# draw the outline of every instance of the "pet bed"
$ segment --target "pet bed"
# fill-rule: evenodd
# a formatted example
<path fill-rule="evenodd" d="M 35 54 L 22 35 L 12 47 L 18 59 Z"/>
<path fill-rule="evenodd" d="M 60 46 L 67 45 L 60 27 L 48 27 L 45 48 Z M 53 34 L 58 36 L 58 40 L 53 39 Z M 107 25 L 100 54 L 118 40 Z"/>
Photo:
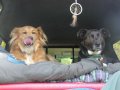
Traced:
<path fill-rule="evenodd" d="M 19 90 L 17 89 L 21 87 L 22 89 L 23 90 L 28 87 L 28 88 L 32 88 L 33 85 L 33 90 L 36 88 L 34 87 L 38 87 L 38 89 L 43 89 L 43 88 L 47 90 L 51 88 L 51 90 L 58 88 L 63 87 L 63 89 L 79 88 L 83 88 L 85 89 L 89 88 L 88 90 L 92 89 L 99 90 L 102 86 L 104 84 L 97 84 L 100 85 L 99 89 L 92 88 L 95 87 L 95 84 L 77 83 L 61 83 L 60 81 L 77 77 L 85 74 L 91 72 L 97 68 L 100 68 L 101 66 L 100 62 L 95 60 L 85 59 L 77 63 L 75 63 L 68 65 L 61 64 L 57 62 L 51 62 L 49 61 L 37 63 L 32 65 L 28 65 L 28 66 L 21 62 L 19 63 L 15 63 L 8 60 L 10 55 L 7 51 L 0 47 L 0 84 L 1 90 L 6 90 L 6 89 L 10 90 L 11 87 L 11 90 Z M 120 69 L 120 63 L 116 63 L 115 65 L 113 64 L 109 64 L 107 70 L 109 73 L 113 73 Z M 50 82 L 52 81 L 59 81 L 59 83 L 51 83 L 49 84 L 44 82 Z M 39 84 L 37 83 L 34 84 L 33 82 L 39 82 Z M 51 86 L 59 86 L 55 88 Z M 49 86 L 49 88 L 46 89 L 46 86 Z M 21 83 L 23 84 L 18 84 Z M 73 86 L 75 87 L 70 87 Z"/>

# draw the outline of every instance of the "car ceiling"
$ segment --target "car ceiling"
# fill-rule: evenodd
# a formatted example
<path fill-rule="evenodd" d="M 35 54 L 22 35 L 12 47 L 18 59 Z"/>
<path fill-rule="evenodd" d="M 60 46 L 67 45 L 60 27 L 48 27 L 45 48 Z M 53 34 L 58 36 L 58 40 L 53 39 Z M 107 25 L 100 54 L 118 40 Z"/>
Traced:
<path fill-rule="evenodd" d="M 70 5 L 76 1 L 72 0 L 11 0 L 2 0 L 3 8 L 3 10 L 0 16 L 0 30 L 2 34 L 3 34 L 6 41 L 10 40 L 9 39 L 9 34 L 11 30 L 15 27 L 18 27 L 26 25 L 31 25 L 36 27 L 41 26 L 46 34 L 47 34 L 49 42 L 47 43 L 50 44 L 75 44 L 79 43 L 79 40 L 77 40 L 76 34 L 78 30 L 82 28 L 93 29 L 99 29 L 104 27 L 105 28 L 109 29 L 113 36 L 114 36 L 111 40 L 111 42 L 115 42 L 115 41 L 119 40 L 120 37 L 118 33 L 120 33 L 120 29 L 119 31 L 120 25 L 120 0 L 77 0 L 77 2 L 81 4 L 83 8 L 83 12 L 78 17 L 78 26 L 76 27 L 71 27 L 70 24 L 72 21 L 72 15 L 70 12 Z"/>

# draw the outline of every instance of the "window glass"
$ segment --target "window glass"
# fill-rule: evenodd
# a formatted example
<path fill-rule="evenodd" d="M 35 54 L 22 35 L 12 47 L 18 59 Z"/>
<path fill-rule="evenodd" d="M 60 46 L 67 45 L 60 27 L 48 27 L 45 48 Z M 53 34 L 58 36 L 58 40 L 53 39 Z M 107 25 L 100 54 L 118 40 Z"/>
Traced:
<path fill-rule="evenodd" d="M 120 41 L 117 42 L 113 44 L 113 48 L 119 60 L 120 60 Z"/>
<path fill-rule="evenodd" d="M 74 62 L 78 62 L 78 58 L 79 52 L 80 49 L 78 48 L 74 48 Z"/>
<path fill-rule="evenodd" d="M 48 54 L 49 54 L 56 58 L 56 60 L 57 60 L 62 63 L 65 64 L 71 64 L 73 62 L 78 62 L 78 56 L 79 48 L 48 48 Z"/>
<path fill-rule="evenodd" d="M 73 57 L 72 52 L 72 48 L 48 48 L 48 54 L 49 54 L 55 57 L 56 59 L 57 60 L 62 63 L 65 64 L 71 64 L 73 59 L 72 60 Z"/>

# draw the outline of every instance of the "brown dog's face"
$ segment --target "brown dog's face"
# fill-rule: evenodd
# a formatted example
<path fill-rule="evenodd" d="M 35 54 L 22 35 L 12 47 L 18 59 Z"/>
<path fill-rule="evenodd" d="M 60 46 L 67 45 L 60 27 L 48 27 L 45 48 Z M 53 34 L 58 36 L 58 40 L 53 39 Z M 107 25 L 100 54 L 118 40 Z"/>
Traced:
<path fill-rule="evenodd" d="M 90 30 L 84 29 L 82 30 L 80 30 L 77 34 L 77 35 L 80 39 L 80 44 L 86 48 L 87 50 L 94 51 L 102 51 L 104 49 L 105 45 L 105 41 L 106 37 L 109 37 L 110 36 L 109 33 L 106 33 L 108 32 L 103 29 L 98 30 L 94 29 Z"/>
<path fill-rule="evenodd" d="M 35 28 L 31 26 L 23 26 L 25 27 L 21 27 L 13 29 L 10 36 L 11 36 L 10 45 L 18 45 L 22 50 L 26 48 L 32 48 L 34 50 L 35 48 L 35 50 L 39 47 L 43 47 L 44 44 L 45 46 L 47 39 L 47 38 L 41 27 Z"/>

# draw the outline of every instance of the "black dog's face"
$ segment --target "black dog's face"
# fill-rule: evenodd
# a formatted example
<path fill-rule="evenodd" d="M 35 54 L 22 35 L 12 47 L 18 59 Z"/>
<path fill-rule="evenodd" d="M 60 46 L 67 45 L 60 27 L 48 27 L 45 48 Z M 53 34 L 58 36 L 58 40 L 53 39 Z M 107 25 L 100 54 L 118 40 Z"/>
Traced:
<path fill-rule="evenodd" d="M 110 36 L 108 32 L 109 31 L 107 31 L 104 29 L 96 30 L 98 29 L 93 29 L 89 30 L 85 29 L 80 30 L 77 34 L 77 36 L 78 36 L 80 40 L 80 44 L 87 49 L 89 54 L 93 54 L 91 53 L 96 52 L 98 54 L 100 54 L 103 50 L 105 46 L 105 41 L 106 37 L 109 37 Z"/>

